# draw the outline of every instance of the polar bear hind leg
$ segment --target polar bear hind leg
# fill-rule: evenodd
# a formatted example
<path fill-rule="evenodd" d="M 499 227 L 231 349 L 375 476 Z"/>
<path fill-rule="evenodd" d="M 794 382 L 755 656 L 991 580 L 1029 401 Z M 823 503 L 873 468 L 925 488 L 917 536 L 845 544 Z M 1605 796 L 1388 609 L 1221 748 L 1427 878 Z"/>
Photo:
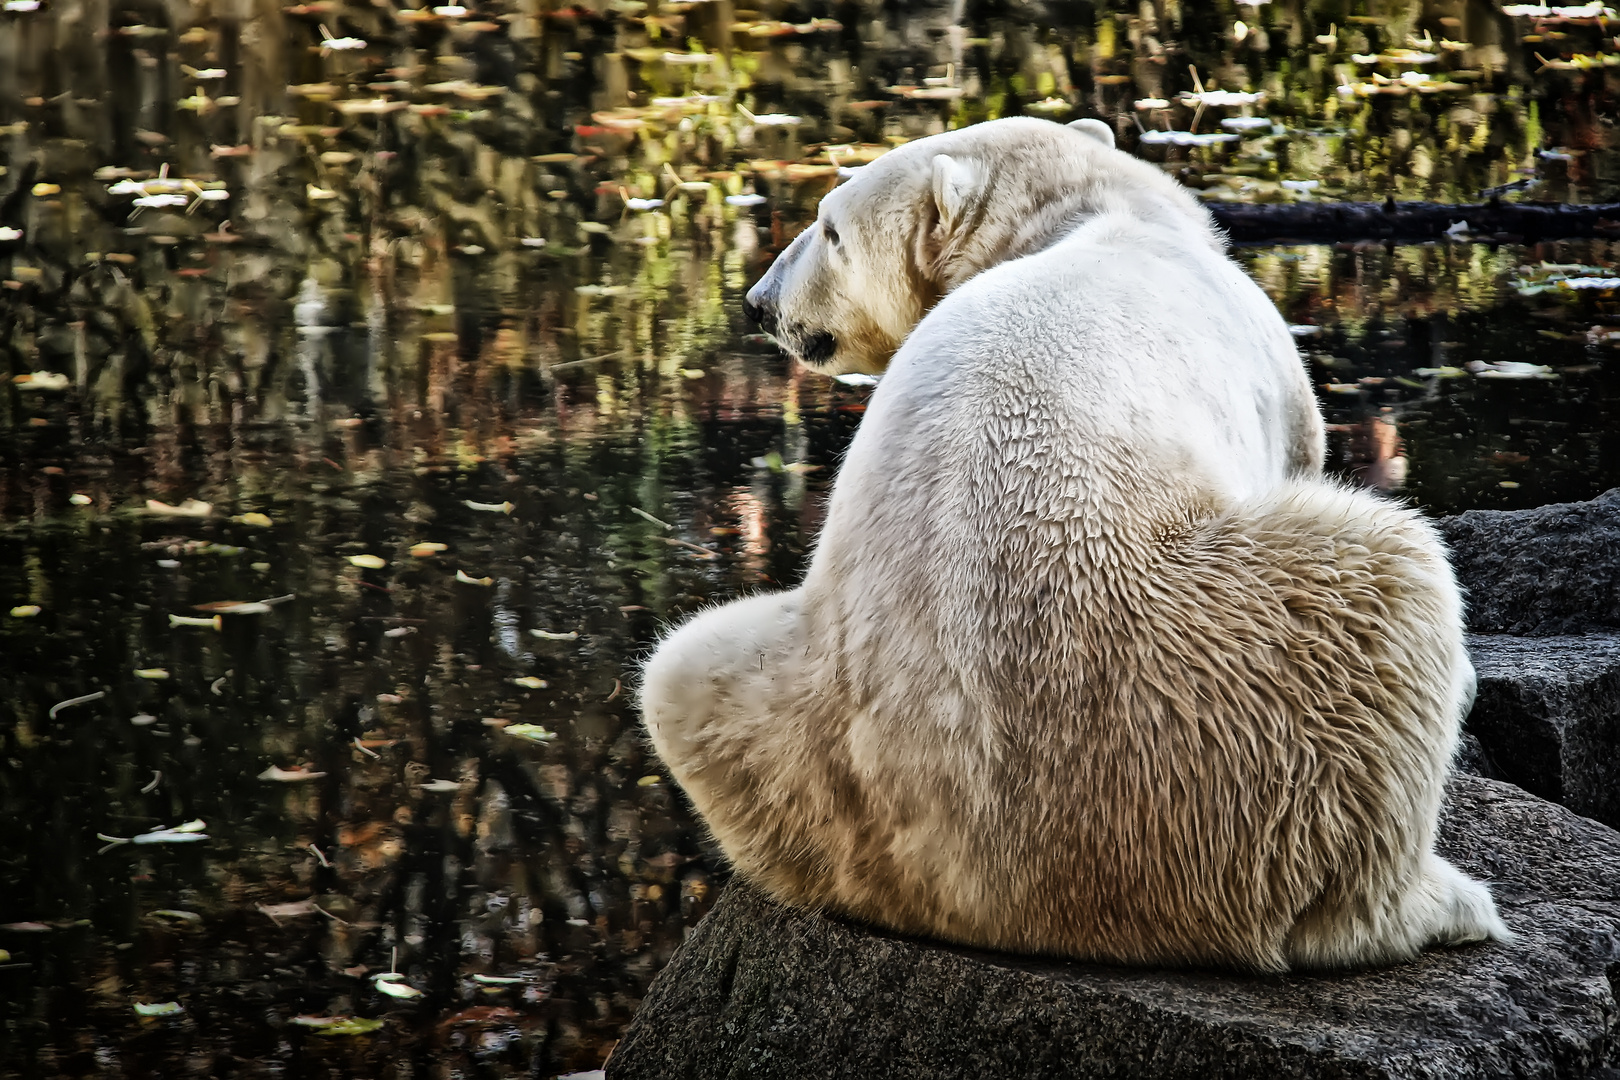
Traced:
<path fill-rule="evenodd" d="M 1306 481 L 1270 499 L 1249 519 L 1279 565 L 1287 565 L 1289 551 L 1309 552 L 1308 535 L 1317 530 L 1338 549 L 1322 565 L 1342 574 L 1327 594 L 1341 597 L 1335 623 L 1368 622 L 1377 630 L 1338 643 L 1367 662 L 1361 721 L 1352 708 L 1312 728 L 1319 754 L 1340 753 L 1341 776 L 1353 775 L 1335 812 L 1343 817 L 1323 832 L 1336 854 L 1317 866 L 1327 876 L 1318 895 L 1296 919 L 1283 945 L 1291 968 L 1343 968 L 1386 964 L 1409 959 L 1428 946 L 1511 939 L 1486 885 L 1467 876 L 1432 850 L 1435 826 L 1460 722 L 1472 703 L 1476 678 L 1462 641 L 1461 601 L 1439 538 L 1419 514 L 1373 495 L 1318 481 Z"/>
<path fill-rule="evenodd" d="M 1400 893 L 1388 897 L 1373 910 L 1350 911 L 1339 907 L 1318 906 L 1295 924 L 1286 945 L 1291 969 L 1316 969 L 1377 966 L 1407 960 L 1432 945 L 1455 946 L 1488 940 L 1509 941 L 1514 937 L 1500 918 L 1488 887 L 1433 853 L 1425 853 L 1414 880 Z"/>

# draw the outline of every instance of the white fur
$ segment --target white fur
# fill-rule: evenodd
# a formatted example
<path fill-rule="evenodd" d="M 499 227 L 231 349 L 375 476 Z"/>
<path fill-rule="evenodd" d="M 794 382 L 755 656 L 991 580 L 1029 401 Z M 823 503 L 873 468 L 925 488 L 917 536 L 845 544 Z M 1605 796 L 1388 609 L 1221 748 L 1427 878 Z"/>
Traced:
<path fill-rule="evenodd" d="M 1472 674 L 1462 643 L 1460 598 L 1438 538 L 1414 512 L 1320 479 L 1322 425 L 1286 328 L 1262 293 L 1223 256 L 1204 211 L 1161 175 L 1082 132 L 1036 121 L 1001 121 L 911 144 L 874 163 L 824 201 L 820 226 L 806 231 L 754 291 L 789 349 L 828 333 L 837 341 L 826 367 L 881 367 L 903 337 L 839 474 L 821 540 L 801 588 L 708 610 L 669 636 L 644 670 L 643 705 L 653 742 L 738 867 L 781 897 L 971 944 L 1137 963 L 1212 963 L 1266 970 L 1389 962 L 1428 946 L 1508 936 L 1486 891 L 1432 853 L 1435 817 Z"/>

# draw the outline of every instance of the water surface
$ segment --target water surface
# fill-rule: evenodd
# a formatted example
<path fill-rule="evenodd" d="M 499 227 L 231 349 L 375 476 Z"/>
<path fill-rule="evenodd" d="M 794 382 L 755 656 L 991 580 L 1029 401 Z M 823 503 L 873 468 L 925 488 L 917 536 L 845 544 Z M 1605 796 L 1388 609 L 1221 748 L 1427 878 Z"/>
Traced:
<path fill-rule="evenodd" d="M 354 4 L 20 2 L 0 19 L 0 704 L 0 1060 L 17 1076 L 550 1076 L 599 1066 L 652 978 L 712 900 L 725 872 L 648 751 L 631 702 L 633 668 L 665 625 L 704 604 L 796 581 L 868 391 L 791 369 L 740 317 L 740 296 L 840 175 L 900 141 L 998 114 L 1108 117 L 1129 147 L 1213 198 L 1616 199 L 1609 38 L 1594 14 L 1507 15 L 1487 4 L 800 6 L 490 3 L 465 11 Z M 1439 512 L 1589 497 L 1618 481 L 1613 292 L 1561 283 L 1613 275 L 1612 241 L 1255 247 L 1236 252 L 1296 328 L 1333 427 L 1334 466 Z M 166 843 L 109 843 L 199 822 Z"/>

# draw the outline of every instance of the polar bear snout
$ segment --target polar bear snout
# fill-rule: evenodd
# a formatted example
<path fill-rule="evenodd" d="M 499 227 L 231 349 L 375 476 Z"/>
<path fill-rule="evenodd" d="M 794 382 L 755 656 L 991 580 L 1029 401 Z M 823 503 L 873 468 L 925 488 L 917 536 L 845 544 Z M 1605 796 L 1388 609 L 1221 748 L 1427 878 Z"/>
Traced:
<path fill-rule="evenodd" d="M 837 338 L 833 333 L 823 330 L 812 330 L 796 324 L 782 322 L 774 296 L 762 288 L 770 278 L 765 278 L 744 297 L 743 309 L 746 316 L 764 331 L 776 338 L 780 347 L 791 356 L 808 365 L 819 366 L 828 363 L 837 351 Z"/>

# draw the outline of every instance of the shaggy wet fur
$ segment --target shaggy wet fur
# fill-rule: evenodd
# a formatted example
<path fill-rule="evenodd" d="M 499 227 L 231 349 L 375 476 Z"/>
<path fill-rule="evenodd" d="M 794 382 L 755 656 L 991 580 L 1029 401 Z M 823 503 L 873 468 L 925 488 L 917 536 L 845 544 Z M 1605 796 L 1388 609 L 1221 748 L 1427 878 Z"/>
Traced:
<path fill-rule="evenodd" d="M 875 396 L 838 478 L 821 541 L 802 587 L 710 609 L 673 632 L 646 666 L 641 700 L 655 747 L 738 868 L 785 901 L 835 909 L 893 928 L 981 946 L 1141 964 L 1210 964 L 1266 971 L 1393 962 L 1431 945 L 1507 937 L 1488 892 L 1432 852 L 1442 786 L 1471 684 L 1457 589 L 1436 535 L 1417 513 L 1319 478 L 1321 427 L 1279 318 L 1241 292 L 1241 276 L 1214 252 L 1203 210 L 1134 181 L 1136 162 L 1060 126 L 1025 120 L 1013 130 L 914 143 L 834 205 L 848 231 L 909 197 L 933 253 L 974 247 L 951 229 L 990 230 L 1003 194 L 1016 208 L 1078 168 L 1097 196 L 1045 243 L 1003 246 L 1015 254 L 961 277 L 905 341 Z M 822 326 L 826 290 L 811 278 L 772 297 L 798 326 Z M 1040 177 L 1009 175 L 997 144 L 1051 143 Z M 883 325 L 892 311 L 829 314 L 831 323 Z M 920 250 L 908 227 L 890 221 L 891 253 Z M 1001 171 L 987 189 L 975 153 Z"/>

